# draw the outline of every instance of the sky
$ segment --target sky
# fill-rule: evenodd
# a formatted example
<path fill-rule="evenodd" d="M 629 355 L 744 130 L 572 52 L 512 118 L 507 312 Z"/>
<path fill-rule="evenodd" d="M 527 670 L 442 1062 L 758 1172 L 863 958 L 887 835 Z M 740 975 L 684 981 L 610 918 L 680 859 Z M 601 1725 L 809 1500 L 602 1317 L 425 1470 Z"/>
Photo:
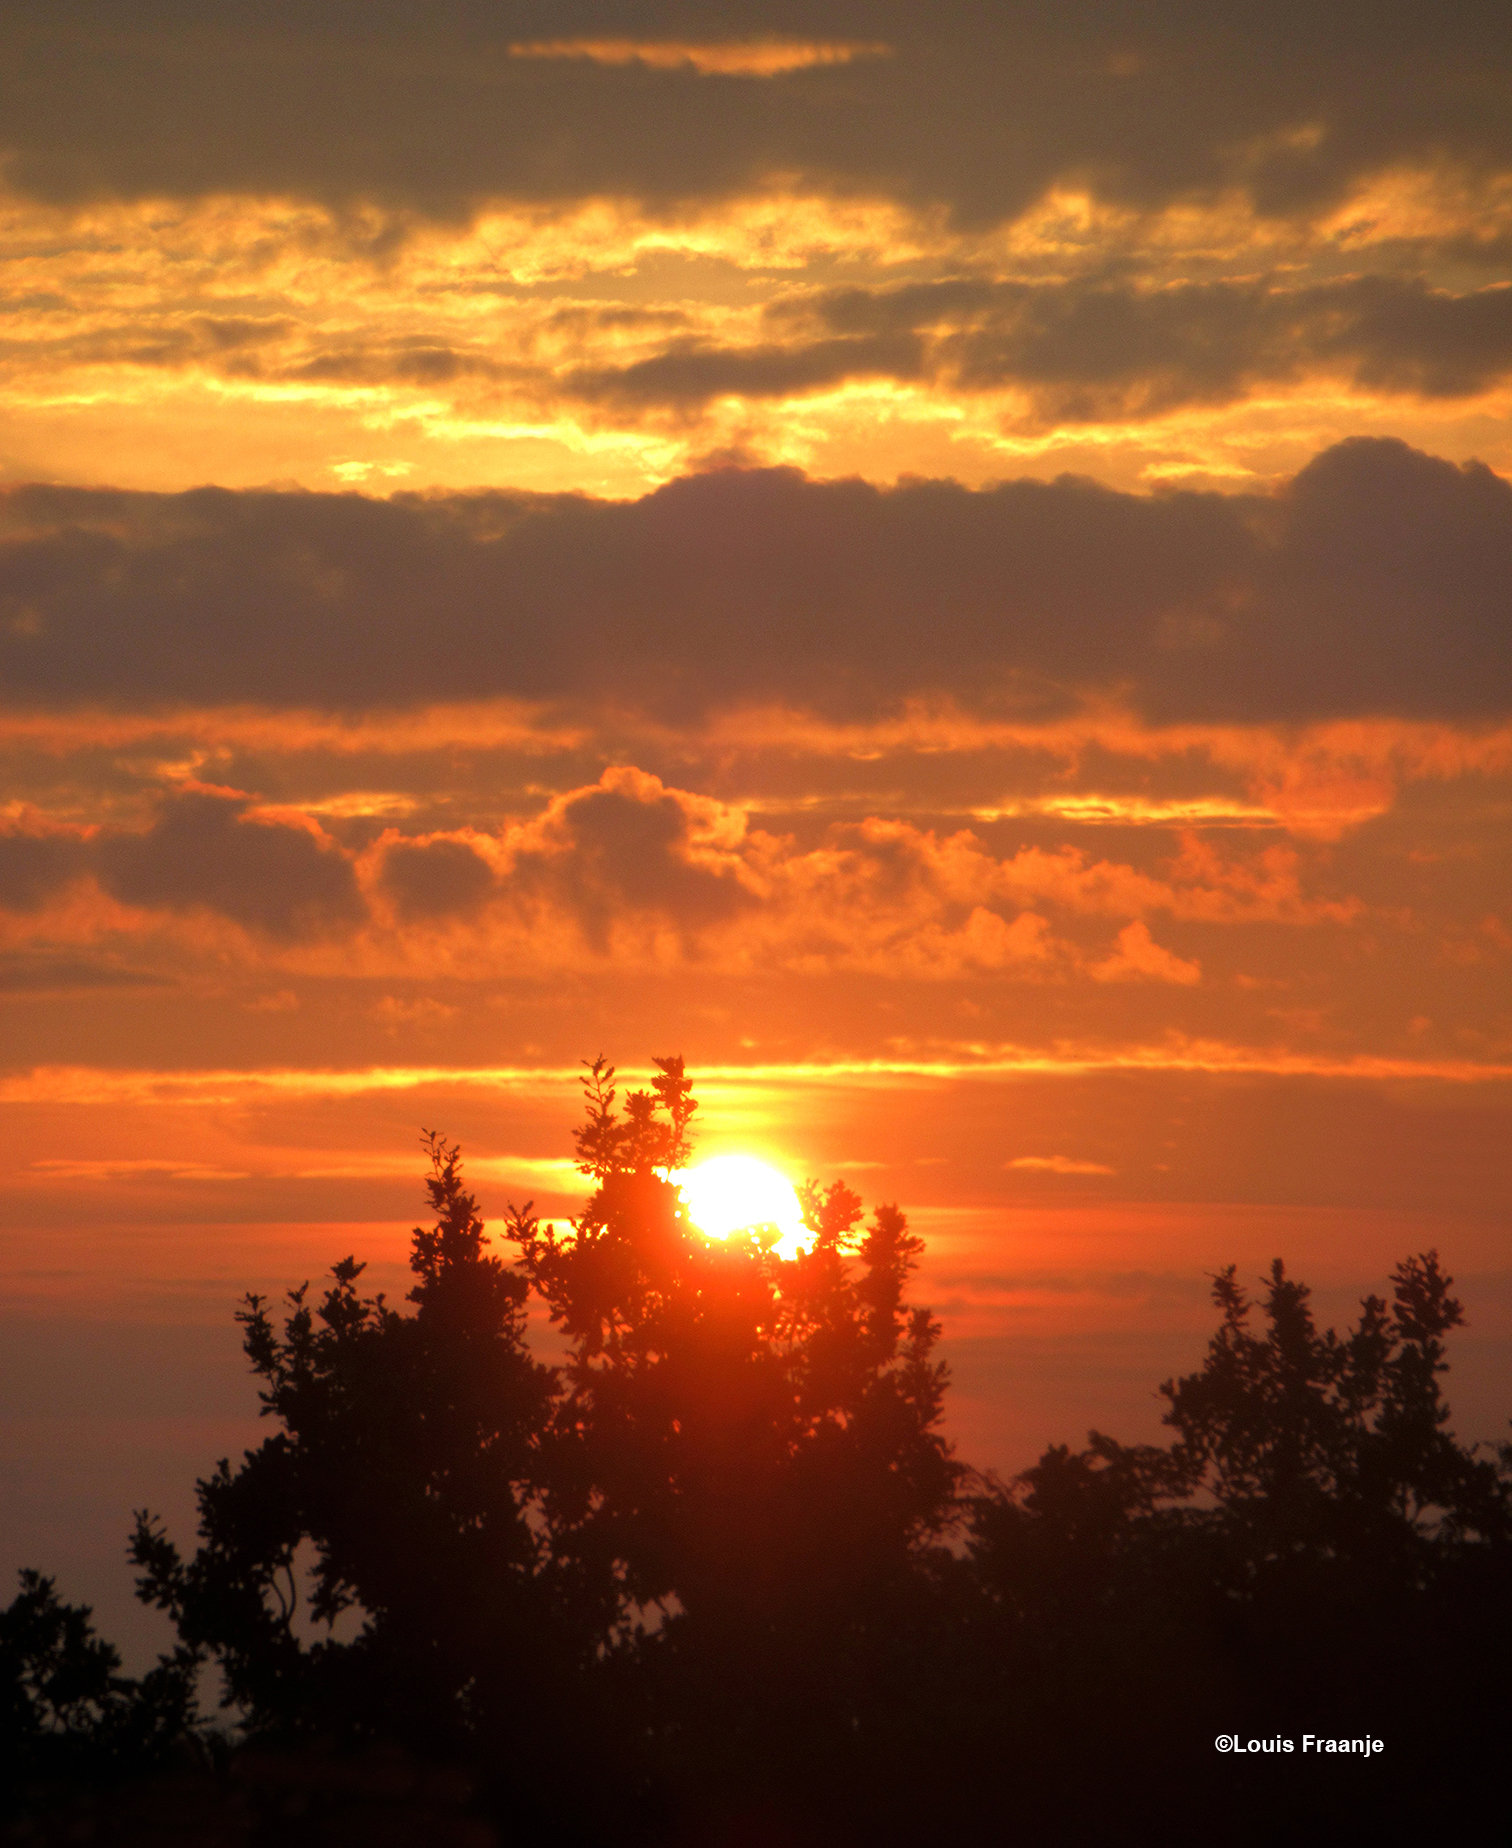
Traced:
<path fill-rule="evenodd" d="M 877 4 L 26 4 L 0 6 L 0 1089 L 9 1158 L 0 1177 L 0 1537 L 11 1560 L 53 1570 L 143 1660 L 164 1638 L 132 1605 L 123 1552 L 132 1509 L 148 1503 L 188 1534 L 194 1478 L 260 1435 L 231 1312 L 243 1290 L 281 1291 L 353 1251 L 396 1294 L 421 1200 L 421 1128 L 457 1138 L 487 1215 L 524 1200 L 565 1218 L 584 1195 L 570 1158 L 580 1061 L 604 1052 L 632 1081 L 677 1052 L 697 1079 L 704 1153 L 742 1153 L 903 1206 L 928 1242 L 919 1289 L 943 1322 L 960 1456 L 1008 1473 L 1091 1427 L 1155 1439 L 1159 1382 L 1200 1362 L 1215 1270 L 1285 1259 L 1338 1322 L 1409 1252 L 1437 1245 L 1468 1306 L 1449 1391 L 1462 1439 L 1504 1436 L 1512 1343 L 1508 1202 L 1512 1141 L 1512 16 L 1503 5 Z"/>

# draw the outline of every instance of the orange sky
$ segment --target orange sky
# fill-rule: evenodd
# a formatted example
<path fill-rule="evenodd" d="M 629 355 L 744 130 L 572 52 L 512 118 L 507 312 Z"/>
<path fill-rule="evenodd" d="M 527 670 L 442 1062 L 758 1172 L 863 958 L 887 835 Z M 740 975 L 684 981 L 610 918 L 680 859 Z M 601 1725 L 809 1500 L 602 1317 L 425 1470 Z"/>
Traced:
<path fill-rule="evenodd" d="M 1154 1386 L 1200 1354 L 1212 1270 L 1285 1257 L 1338 1319 L 1407 1251 L 1437 1243 L 1469 1306 L 1450 1393 L 1463 1437 L 1499 1435 L 1512 1331 L 1506 1238 L 1512 1093 L 1512 647 L 1512 166 L 1506 21 L 1285 6 L 1247 27 L 1216 6 L 1060 8 L 638 7 L 326 7 L 317 28 L 255 5 L 220 24 L 167 0 L 126 22 L 107 6 L 18 11 L 0 140 L 0 955 L 6 1548 L 89 1598 L 138 1652 L 158 1633 L 132 1610 L 119 1548 L 143 1500 L 187 1524 L 192 1478 L 256 1428 L 229 1312 L 242 1289 L 280 1290 L 353 1250 L 393 1289 L 420 1200 L 420 1125 L 460 1138 L 484 1204 L 572 1212 L 576 1061 L 683 1052 L 700 1086 L 705 1152 L 742 1150 L 905 1206 L 929 1240 L 922 1290 L 943 1317 L 963 1455 L 1008 1470 L 1091 1424 L 1155 1436 Z"/>

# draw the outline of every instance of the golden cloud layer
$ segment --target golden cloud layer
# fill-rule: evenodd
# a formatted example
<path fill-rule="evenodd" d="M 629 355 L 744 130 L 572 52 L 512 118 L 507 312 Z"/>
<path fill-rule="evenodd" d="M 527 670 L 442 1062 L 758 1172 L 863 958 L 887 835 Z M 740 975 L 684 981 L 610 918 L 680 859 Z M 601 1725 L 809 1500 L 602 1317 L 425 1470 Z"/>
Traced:
<path fill-rule="evenodd" d="M 1331 439 L 1392 431 L 1454 456 L 1478 453 L 1502 467 L 1512 332 L 1496 252 L 1512 245 L 1512 182 L 1421 165 L 1376 175 L 1311 223 L 1278 222 L 1237 195 L 1150 211 L 1053 186 L 1003 225 L 963 228 L 933 206 L 772 186 L 669 214 L 598 196 L 545 207 L 483 201 L 458 225 L 359 202 L 338 210 L 295 197 L 237 196 L 54 208 L 13 197 L 0 213 L 10 305 L 0 355 L 12 423 L 0 462 L 12 474 L 162 487 L 285 479 L 377 489 L 492 481 L 624 495 L 644 491 L 712 452 L 890 481 L 907 472 L 982 479 L 1071 468 L 1124 484 L 1270 480 Z M 1483 250 L 1491 276 L 1465 268 L 1471 250 Z"/>

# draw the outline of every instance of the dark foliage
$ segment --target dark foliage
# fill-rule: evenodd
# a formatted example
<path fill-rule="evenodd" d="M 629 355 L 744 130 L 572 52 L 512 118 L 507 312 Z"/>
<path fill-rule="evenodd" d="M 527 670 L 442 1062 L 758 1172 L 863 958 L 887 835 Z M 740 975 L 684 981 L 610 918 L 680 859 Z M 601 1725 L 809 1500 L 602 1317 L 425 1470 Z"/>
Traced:
<path fill-rule="evenodd" d="M 1436 1815 L 1446 1776 L 1463 1796 L 1495 1762 L 1512 1621 L 1512 1474 L 1447 1431 L 1445 1337 L 1462 1315 L 1434 1253 L 1405 1261 L 1344 1337 L 1316 1328 L 1305 1289 L 1276 1264 L 1258 1306 L 1227 1271 L 1214 1280 L 1220 1324 L 1200 1370 L 1164 1385 L 1168 1445 L 1055 1447 L 1011 1484 L 964 1471 L 939 1433 L 946 1383 L 933 1318 L 905 1300 L 920 1245 L 894 1206 L 872 1212 L 843 1184 L 804 1190 L 811 1249 L 784 1260 L 773 1228 L 711 1242 L 691 1227 L 672 1173 L 688 1161 L 695 1104 L 680 1059 L 620 1103 L 611 1066 L 593 1064 L 576 1154 L 595 1191 L 570 1231 L 511 1208 L 512 1263 L 491 1252 L 454 1146 L 429 1134 L 431 1226 L 414 1230 L 407 1307 L 360 1294 L 361 1264 L 343 1259 L 318 1303 L 295 1289 L 281 1323 L 253 1296 L 238 1319 L 274 1434 L 200 1484 L 200 1546 L 188 1559 L 145 1512 L 131 1541 L 141 1596 L 172 1614 L 181 1647 L 142 1683 L 122 1679 L 114 1652 L 34 1574 L 0 1624 L 9 1780 L 76 1788 L 137 1780 L 108 1814 L 160 1818 L 143 1841 L 484 1841 L 519 1841 L 869 1843 L 1003 1833 L 1006 1821 L 1061 1841 L 1113 1825 L 1133 1839 L 1206 1840 L 1219 1814 L 1228 1840 L 1275 1839 L 1277 1802 L 1300 1800 L 1335 1833 Z M 1390 1758 L 1343 1763 L 1218 1755 L 1214 1735 L 1303 1734 L 1385 1737 Z M 200 1665 L 215 1663 L 241 1743 L 228 1775 L 210 1776 L 191 1692 Z M 534 1297 L 557 1326 L 558 1366 L 532 1357 L 525 1313 Z M 201 1754 L 199 1780 L 144 1787 L 177 1749 Z"/>
<path fill-rule="evenodd" d="M 195 1716 L 192 1652 L 180 1649 L 140 1680 L 123 1677 L 118 1651 L 94 1632 L 91 1607 L 60 1602 L 52 1580 L 28 1569 L 20 1574 L 21 1590 L 0 1620 L 0 1810 L 155 1770 L 183 1753 Z"/>
<path fill-rule="evenodd" d="M 1095 1431 L 1081 1453 L 1055 1446 L 1012 1484 L 986 1483 L 971 1499 L 970 1579 L 979 1619 L 972 1710 L 991 1725 L 1038 1728 L 1053 1762 L 1056 1740 L 1097 1735 L 1136 1808 L 1169 1816 L 1184 1804 L 1192 1819 L 1257 1782 L 1254 1768 L 1212 1750 L 1220 1730 L 1249 1738 L 1368 1735 L 1388 1739 L 1392 1756 L 1365 1780 L 1287 1758 L 1288 1775 L 1325 1780 L 1309 1797 L 1359 1826 L 1366 1814 L 1439 1816 L 1446 1787 L 1465 1792 L 1490 1774 L 1505 1701 L 1503 1664 L 1512 1635 L 1512 1472 L 1451 1438 L 1441 1388 L 1445 1333 L 1463 1318 L 1434 1252 L 1397 1267 L 1391 1305 L 1371 1295 L 1347 1338 L 1316 1330 L 1306 1290 L 1274 1263 L 1262 1303 L 1263 1333 L 1231 1267 L 1213 1281 L 1221 1321 L 1200 1371 L 1163 1385 L 1171 1446 L 1125 1446 Z M 1176 1741 L 1197 1743 L 1191 1763 L 1172 1758 Z M 1033 1685 L 1036 1714 L 1025 1714 L 1022 1686 Z M 1019 1666 L 1018 1689 L 1003 1664 Z"/>
<path fill-rule="evenodd" d="M 350 1749 L 393 1740 L 433 1757 L 472 1757 L 487 1739 L 497 1778 L 528 1796 L 572 1709 L 574 1684 L 593 1661 L 613 1593 L 587 1583 L 552 1553 L 539 1515 L 554 1376 L 525 1349 L 526 1279 L 489 1252 L 474 1198 L 462 1186 L 457 1149 L 430 1133 L 428 1190 L 436 1224 L 413 1232 L 411 1314 L 359 1293 L 360 1264 L 342 1260 L 317 1307 L 297 1288 L 280 1334 L 263 1299 L 250 1296 L 239 1318 L 265 1413 L 281 1427 L 234 1470 L 226 1460 L 200 1487 L 201 1547 L 187 1563 L 156 1522 L 142 1514 L 131 1546 L 142 1596 L 170 1612 L 186 1647 L 217 1662 L 247 1735 L 281 1747 L 320 1738 Z M 297 1631 L 301 1548 L 309 1558 L 309 1617 L 328 1634 L 308 1642 Z M 338 1641 L 329 1630 L 345 1612 L 361 1621 L 355 1640 Z"/>
<path fill-rule="evenodd" d="M 669 1172 L 686 1160 L 692 1103 L 681 1060 L 662 1062 L 652 1093 L 632 1093 L 617 1116 L 612 1070 L 600 1059 L 590 1073 L 588 1122 L 577 1138 L 580 1165 L 598 1186 L 568 1238 L 521 1212 L 512 1221 L 524 1271 L 570 1343 L 551 1429 L 559 1473 L 546 1503 L 554 1547 L 590 1583 L 612 1573 L 623 1592 L 621 1647 L 629 1652 L 646 1709 L 647 1769 L 661 1812 L 738 1799 L 759 1806 L 786 1791 L 815 1804 L 828 1778 L 839 1788 L 864 1772 L 876 1710 L 889 1704 L 900 1622 L 925 1582 L 931 1549 L 953 1521 L 956 1469 L 938 1432 L 946 1375 L 933 1356 L 939 1325 L 903 1297 L 920 1245 L 895 1207 L 879 1207 L 863 1232 L 860 1199 L 841 1185 L 806 1193 L 812 1248 L 785 1262 L 774 1255 L 775 1231 L 713 1242 L 691 1229 Z"/>

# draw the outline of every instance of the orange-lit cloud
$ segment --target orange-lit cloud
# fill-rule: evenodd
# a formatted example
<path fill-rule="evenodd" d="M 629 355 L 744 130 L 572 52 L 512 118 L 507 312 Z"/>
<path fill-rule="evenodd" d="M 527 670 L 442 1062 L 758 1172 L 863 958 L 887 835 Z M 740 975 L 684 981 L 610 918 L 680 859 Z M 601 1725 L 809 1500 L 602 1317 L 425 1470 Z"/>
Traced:
<path fill-rule="evenodd" d="M 530 59 L 579 59 L 609 67 L 639 64 L 657 70 L 691 69 L 702 75 L 773 77 L 807 69 L 849 63 L 856 59 L 891 55 L 891 48 L 884 43 L 851 41 L 806 41 L 766 37 L 743 40 L 696 42 L 618 38 L 587 38 L 522 41 L 508 47 L 512 57 Z"/>
<path fill-rule="evenodd" d="M 937 975 L 965 967 L 1063 974 L 1081 958 L 1056 936 L 1041 911 L 1131 919 L 1112 956 L 1091 971 L 1100 982 L 1143 976 L 1184 983 L 1197 980 L 1195 966 L 1153 944 L 1143 917 L 1156 912 L 1207 922 L 1347 923 L 1361 911 L 1358 900 L 1308 897 L 1296 850 L 1275 846 L 1235 862 L 1190 834 L 1166 865 L 1149 871 L 1066 848 L 1025 847 L 1004 860 L 968 829 L 944 835 L 898 820 L 834 824 L 814 847 L 751 826 L 743 808 L 667 787 L 655 776 L 625 766 L 551 800 L 540 815 L 493 833 L 477 829 L 409 835 L 388 828 L 362 853 L 348 851 L 300 810 L 255 809 L 236 792 L 183 791 L 162 800 L 145 829 L 14 829 L 0 836 L 0 897 L 20 919 L 32 918 L 55 896 L 76 909 L 81 879 L 102 891 L 101 932 L 118 931 L 124 905 L 144 917 L 208 915 L 274 945 L 365 935 L 381 967 L 395 932 L 420 932 L 428 955 L 440 954 L 435 931 L 460 931 L 452 956 L 475 957 L 487 938 L 529 961 L 556 967 L 582 957 L 734 959 L 736 967 L 771 960 L 808 968 L 864 966 L 896 974 Z"/>
<path fill-rule="evenodd" d="M 1115 1171 L 1105 1164 L 1075 1159 L 1057 1155 L 1048 1157 L 1034 1156 L 1017 1157 L 1005 1164 L 1010 1169 L 1034 1172 L 1045 1172 L 1060 1175 L 1110 1175 Z"/>
<path fill-rule="evenodd" d="M 838 1083 L 882 1086 L 1036 1074 L 1071 1076 L 1100 1072 L 1156 1072 L 1342 1079 L 1372 1084 L 1433 1082 L 1455 1085 L 1497 1085 L 1512 1080 L 1512 1063 L 1354 1056 L 1332 1057 L 1250 1049 L 1220 1043 L 1177 1039 L 1155 1044 L 1061 1049 L 1050 1053 L 1027 1048 L 970 1046 L 950 1055 L 819 1061 L 783 1064 L 702 1065 L 696 1073 L 701 1090 L 717 1108 L 727 1088 L 777 1087 L 786 1092 Z M 387 1066 L 356 1070 L 314 1069 L 235 1071 L 106 1071 L 93 1068 L 44 1067 L 0 1078 L 0 1101 L 12 1104 L 176 1103 L 215 1108 L 275 1096 L 344 1098 L 441 1086 L 505 1092 L 559 1088 L 564 1108 L 575 1107 L 581 1068 L 499 1067 L 464 1068 Z"/>
<path fill-rule="evenodd" d="M 1201 980 L 1201 965 L 1194 960 L 1184 960 L 1154 942 L 1147 925 L 1140 919 L 1125 926 L 1119 933 L 1113 954 L 1093 966 L 1091 972 L 1095 980 L 1105 982 L 1149 980 L 1186 986 Z"/>
<path fill-rule="evenodd" d="M 730 796 L 750 807 L 772 802 L 779 765 L 799 765 L 806 782 L 785 799 L 798 808 L 822 811 L 906 776 L 915 791 L 907 804 L 981 823 L 1042 818 L 1074 833 L 1103 828 L 1283 830 L 1307 838 L 1334 839 L 1390 812 L 1401 790 L 1418 783 L 1502 777 L 1512 768 L 1512 725 L 1460 726 L 1385 718 L 1294 727 L 1153 725 L 1109 707 L 1042 722 L 990 719 L 943 702 L 909 702 L 902 715 L 840 724 L 803 710 L 746 707 L 673 728 L 648 717 L 612 710 L 596 720 L 639 759 L 733 766 L 720 778 Z M 594 715 L 505 701 L 473 701 L 362 716 L 296 708 L 180 707 L 168 713 L 76 708 L 0 712 L 0 745 L 19 780 L 22 761 L 77 788 L 78 771 L 66 763 L 104 750 L 137 764 L 145 788 L 178 787 L 187 773 L 215 764 L 295 762 L 337 782 L 334 789 L 301 792 L 298 805 L 317 817 L 399 819 L 455 786 L 458 754 L 529 766 L 528 786 L 540 791 L 596 748 Z M 0 809 L 7 826 L 34 835 L 71 827 L 50 808 L 16 799 Z M 1154 797 L 1140 787 L 1153 772 L 1198 766 L 1209 794 Z M 966 788 L 935 789 L 929 775 L 957 762 L 971 766 Z M 408 789 L 353 785 L 353 769 L 413 781 Z M 1124 792 L 1105 787 L 1113 765 L 1137 786 Z M 1005 794 L 1005 780 L 1039 783 L 1032 793 Z M 833 788 L 834 767 L 843 767 L 847 782 Z M 87 797 L 98 816 L 102 790 Z"/>
<path fill-rule="evenodd" d="M 1241 188 L 1153 204 L 1099 197 L 1063 178 L 1018 201 L 1006 220 L 962 218 L 921 193 L 829 185 L 823 175 L 752 172 L 729 194 L 652 207 L 612 185 L 547 201 L 470 189 L 465 208 L 436 219 L 415 202 L 228 190 L 58 204 L 14 193 L 0 208 L 13 301 L 0 354 L 12 422 L 1 462 L 14 474 L 173 488 L 211 478 L 245 485 L 276 479 L 377 490 L 490 482 L 635 495 L 714 452 L 888 481 L 908 472 L 983 480 L 1068 467 L 1128 486 L 1195 481 L 1230 487 L 1275 480 L 1331 439 L 1392 432 L 1459 459 L 1475 453 L 1504 468 L 1509 335 L 1501 256 L 1512 250 L 1512 182 L 1422 161 L 1359 177 L 1347 198 L 1302 221 L 1259 211 Z M 591 65 L 608 80 L 656 56 L 761 60 L 758 49 L 591 41 L 632 62 Z M 766 48 L 823 72 L 815 45 Z M 565 57 L 513 59 L 525 70 L 582 65 Z"/>

